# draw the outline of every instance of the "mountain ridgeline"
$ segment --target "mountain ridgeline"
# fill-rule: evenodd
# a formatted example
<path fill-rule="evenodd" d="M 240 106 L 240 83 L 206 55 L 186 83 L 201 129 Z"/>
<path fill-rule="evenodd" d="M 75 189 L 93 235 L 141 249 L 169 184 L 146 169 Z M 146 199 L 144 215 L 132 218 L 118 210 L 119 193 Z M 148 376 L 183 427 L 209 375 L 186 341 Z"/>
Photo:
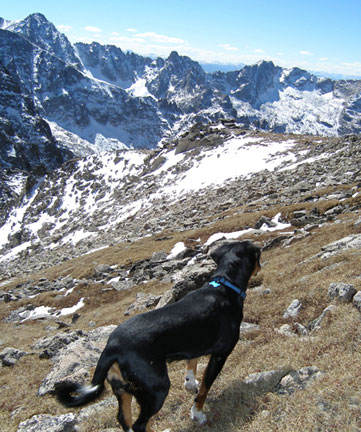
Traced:
<path fill-rule="evenodd" d="M 167 59 L 145 57 L 108 45 L 77 43 L 73 45 L 43 15 L 36 13 L 21 21 L 13 22 L 0 19 L 0 167 L 30 170 L 40 165 L 50 169 L 60 165 L 71 157 L 88 155 L 106 150 L 118 150 L 124 148 L 154 148 L 161 142 L 185 132 L 195 122 L 207 123 L 225 118 L 234 120 L 243 127 L 283 133 L 289 133 L 336 136 L 361 132 L 361 80 L 336 81 L 318 77 L 298 68 L 284 69 L 266 61 L 250 66 L 244 66 L 240 71 L 208 73 L 196 62 L 173 51 Z"/>

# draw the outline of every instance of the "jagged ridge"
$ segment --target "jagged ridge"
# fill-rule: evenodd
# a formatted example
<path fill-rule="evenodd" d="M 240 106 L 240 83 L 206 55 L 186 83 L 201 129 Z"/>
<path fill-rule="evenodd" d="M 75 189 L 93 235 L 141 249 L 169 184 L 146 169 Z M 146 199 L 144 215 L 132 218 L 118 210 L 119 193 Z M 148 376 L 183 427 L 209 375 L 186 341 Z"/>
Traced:
<path fill-rule="evenodd" d="M 360 100 L 361 81 L 335 81 L 317 77 L 298 68 L 283 69 L 270 62 L 263 62 L 232 72 L 207 74 L 197 62 L 173 52 L 166 60 L 158 58 L 154 60 L 131 53 L 125 53 L 118 47 L 79 43 L 73 46 L 42 14 L 33 14 L 22 21 L 11 23 L 1 20 L 0 41 L 0 61 L 9 78 L 18 84 L 20 92 L 32 101 L 34 108 L 34 116 L 39 116 L 48 121 L 64 157 L 69 157 L 69 151 L 76 155 L 84 155 L 99 151 L 131 147 L 153 148 L 161 141 L 188 129 L 190 125 L 198 121 L 206 123 L 221 118 L 232 118 L 244 126 L 279 132 L 336 135 L 361 132 Z M 20 127 L 15 119 L 24 117 L 23 111 L 10 112 L 5 106 L 12 97 L 2 88 L 1 118 L 10 124 L 21 138 L 21 150 L 29 145 L 30 138 L 17 132 Z M 27 164 L 33 167 L 39 162 L 27 157 Z M 47 135 L 43 133 L 35 141 L 36 146 Z"/>

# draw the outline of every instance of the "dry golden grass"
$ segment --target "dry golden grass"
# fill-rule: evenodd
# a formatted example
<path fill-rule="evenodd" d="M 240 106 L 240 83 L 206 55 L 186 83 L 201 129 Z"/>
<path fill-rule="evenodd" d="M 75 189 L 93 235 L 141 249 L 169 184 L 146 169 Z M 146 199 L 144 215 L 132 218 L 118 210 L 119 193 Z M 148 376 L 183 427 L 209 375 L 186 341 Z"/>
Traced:
<path fill-rule="evenodd" d="M 361 289 L 361 261 L 359 253 L 348 251 L 325 260 L 309 259 L 319 253 L 322 246 L 355 232 L 353 223 L 357 215 L 349 213 L 339 216 L 339 223 L 332 223 L 312 231 L 308 237 L 293 243 L 287 248 L 275 248 L 262 253 L 263 268 L 256 281 L 272 291 L 269 295 L 261 295 L 251 288 L 245 304 L 244 320 L 259 324 L 261 330 L 245 335 L 237 345 L 211 390 L 205 408 L 210 421 L 202 428 L 188 419 L 193 397 L 183 389 L 184 363 L 174 363 L 169 366 L 172 388 L 164 406 L 154 421 L 155 432 L 169 428 L 174 432 L 194 432 L 202 429 L 206 432 L 235 431 L 249 432 L 270 431 L 300 432 L 311 431 L 329 432 L 339 431 L 352 432 L 361 430 L 361 348 L 361 314 L 351 305 L 338 305 L 334 312 L 328 316 L 320 330 L 303 339 L 281 335 L 275 329 L 286 323 L 297 321 L 305 326 L 320 314 L 331 302 L 327 297 L 327 288 L 331 282 L 351 282 L 357 290 Z M 74 277 L 80 278 L 92 275 L 96 266 L 103 263 L 122 265 L 150 257 L 154 251 L 164 250 L 168 252 L 178 240 L 192 243 L 191 239 L 206 239 L 215 232 L 239 230 L 247 226 L 253 226 L 261 215 L 273 216 L 279 212 L 287 215 L 300 208 L 310 208 L 311 204 L 303 203 L 289 207 L 273 206 L 267 210 L 239 208 L 222 215 L 223 219 L 215 221 L 212 225 L 197 230 L 174 233 L 169 232 L 133 243 L 116 245 L 43 271 L 28 278 L 45 277 L 52 279 L 70 274 Z M 1 393 L 0 412 L 1 431 L 16 432 L 19 422 L 39 413 L 59 414 L 67 412 L 50 396 L 40 397 L 36 396 L 39 385 L 52 366 L 51 360 L 40 360 L 36 354 L 21 358 L 14 367 L 1 369 L 0 384 Z M 73 305 L 83 296 L 87 302 L 80 312 L 81 316 L 72 329 L 90 330 L 89 324 L 92 320 L 96 326 L 117 324 L 125 319 L 124 311 L 134 301 L 137 290 L 158 294 L 168 289 L 169 285 L 153 281 L 124 292 L 104 291 L 101 284 L 80 284 L 65 300 L 50 292 L 31 299 L 31 304 L 61 307 Z M 243 382 L 244 378 L 251 373 L 289 367 L 294 369 L 314 365 L 325 372 L 324 377 L 292 396 L 282 396 L 270 393 L 254 396 Z M 0 328 L 4 345 L 32 351 L 31 345 L 45 335 L 56 334 L 59 330 L 45 330 L 53 322 L 45 321 L 34 321 L 21 324 L 5 324 L 1 319 Z M 80 426 L 82 432 L 100 432 L 107 428 L 118 428 L 115 408 L 107 407 Z M 305 305 L 300 315 L 294 320 L 282 318 L 283 312 L 296 297 Z M 4 318 L 13 310 L 30 301 L 0 304 L 0 319 Z M 316 204 L 322 213 L 336 203 L 324 201 Z M 262 242 L 278 234 L 270 233 L 253 239 Z M 199 376 L 206 365 L 206 359 L 202 359 L 199 368 Z M 350 205 L 360 204 L 356 199 L 350 199 Z M 110 396 L 109 388 L 104 396 Z"/>

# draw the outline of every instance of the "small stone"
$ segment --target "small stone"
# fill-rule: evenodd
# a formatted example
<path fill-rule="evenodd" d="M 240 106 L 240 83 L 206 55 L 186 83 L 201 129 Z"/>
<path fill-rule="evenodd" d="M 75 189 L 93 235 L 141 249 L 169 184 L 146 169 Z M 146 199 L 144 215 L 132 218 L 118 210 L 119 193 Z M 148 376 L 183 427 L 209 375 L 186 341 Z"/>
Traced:
<path fill-rule="evenodd" d="M 294 299 L 283 315 L 283 318 L 296 317 L 299 313 L 302 307 L 302 303 L 298 299 Z"/>
<path fill-rule="evenodd" d="M 353 305 L 361 312 L 361 291 L 358 291 L 354 296 L 352 300 Z"/>
<path fill-rule="evenodd" d="M 3 367 L 4 366 L 14 366 L 19 359 L 24 356 L 28 354 L 29 353 L 10 347 L 8 347 L 3 349 L 0 353 L 0 361 Z"/>

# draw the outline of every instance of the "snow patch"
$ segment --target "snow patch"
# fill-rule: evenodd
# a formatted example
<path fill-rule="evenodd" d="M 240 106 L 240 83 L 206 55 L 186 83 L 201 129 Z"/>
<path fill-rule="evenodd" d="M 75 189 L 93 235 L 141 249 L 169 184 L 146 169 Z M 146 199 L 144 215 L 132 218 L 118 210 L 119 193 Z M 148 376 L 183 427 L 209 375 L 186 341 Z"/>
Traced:
<path fill-rule="evenodd" d="M 153 95 L 151 94 L 146 86 L 147 81 L 143 78 L 140 78 L 126 90 L 131 95 L 135 97 L 140 97 L 142 98 L 147 97 L 151 97 L 155 99 Z"/>
<path fill-rule="evenodd" d="M 237 239 L 256 230 L 252 228 L 246 229 L 230 233 L 216 233 L 209 237 L 205 244 L 206 245 L 210 245 L 216 241 L 223 238 L 228 239 Z M 266 232 L 276 231 L 285 229 L 290 227 L 291 225 L 287 223 L 280 222 L 281 214 L 279 213 L 271 220 L 276 225 L 270 227 L 266 224 L 263 224 L 259 230 Z"/>
<path fill-rule="evenodd" d="M 180 242 L 176 243 L 170 253 L 167 257 L 168 260 L 175 258 L 178 255 L 185 250 L 186 250 L 186 247 L 184 243 L 183 242 Z"/>

